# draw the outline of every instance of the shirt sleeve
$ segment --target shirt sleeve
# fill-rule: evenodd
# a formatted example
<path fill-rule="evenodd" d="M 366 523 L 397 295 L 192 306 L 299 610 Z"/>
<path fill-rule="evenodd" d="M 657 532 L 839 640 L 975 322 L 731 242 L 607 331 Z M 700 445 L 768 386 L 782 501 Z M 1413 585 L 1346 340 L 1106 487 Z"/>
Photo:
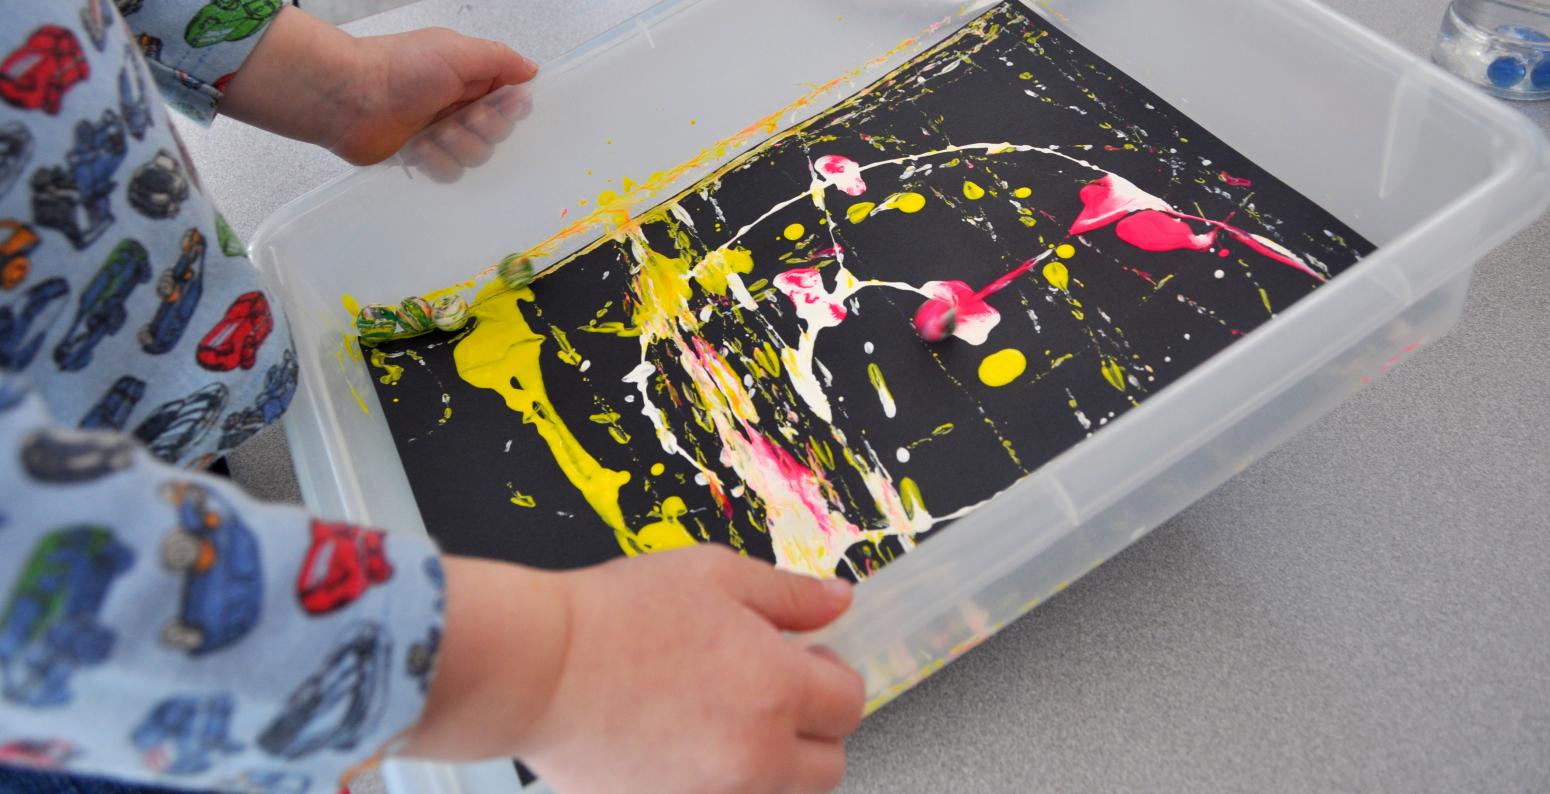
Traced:
<path fill-rule="evenodd" d="M 0 762 L 195 789 L 326 792 L 416 721 L 423 707 L 439 646 L 444 598 L 439 555 L 428 539 L 322 521 L 293 506 L 260 504 L 226 481 L 163 465 L 127 435 L 62 429 L 22 376 L 0 371 L 0 662 Z"/>
<path fill-rule="evenodd" d="M 154 79 L 168 105 L 202 124 L 209 124 L 214 118 L 227 83 L 259 42 L 265 29 L 289 0 L 117 0 L 121 11 L 150 68 Z M 92 3 L 108 0 L 88 0 Z"/>

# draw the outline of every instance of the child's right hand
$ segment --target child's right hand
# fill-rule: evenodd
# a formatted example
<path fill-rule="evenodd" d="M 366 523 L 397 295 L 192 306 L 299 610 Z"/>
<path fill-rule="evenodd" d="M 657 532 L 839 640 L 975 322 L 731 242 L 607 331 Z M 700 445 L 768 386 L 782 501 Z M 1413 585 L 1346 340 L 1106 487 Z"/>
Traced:
<path fill-rule="evenodd" d="M 804 649 L 780 633 L 817 629 L 838 617 L 851 604 L 850 586 L 783 573 L 719 547 L 705 546 L 565 573 L 545 573 L 497 563 L 449 558 L 447 639 L 425 714 L 412 734 L 405 754 L 453 760 L 521 756 L 561 792 L 652 791 L 823 792 L 837 786 L 845 773 L 842 740 L 859 726 L 865 701 L 862 678 L 832 656 Z"/>

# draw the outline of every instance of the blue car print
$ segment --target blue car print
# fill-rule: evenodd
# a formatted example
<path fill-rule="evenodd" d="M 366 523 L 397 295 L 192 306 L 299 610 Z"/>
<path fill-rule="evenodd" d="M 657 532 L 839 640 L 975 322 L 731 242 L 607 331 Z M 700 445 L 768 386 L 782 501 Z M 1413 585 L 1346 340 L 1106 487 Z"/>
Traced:
<path fill-rule="evenodd" d="M 161 405 L 135 429 L 134 435 L 142 440 L 153 455 L 164 461 L 174 462 L 182 458 L 189 447 L 198 442 L 215 424 L 228 399 L 228 389 L 221 383 L 212 383 L 187 396 Z"/>
<path fill-rule="evenodd" d="M 219 444 L 222 449 L 232 449 L 281 417 L 293 399 L 298 384 L 298 366 L 294 351 L 286 348 L 281 361 L 271 366 L 265 376 L 264 387 L 252 407 L 228 415 L 223 423 L 223 434 Z"/>
<path fill-rule="evenodd" d="M 132 732 L 131 741 L 141 754 L 148 769 L 159 774 L 178 776 L 199 774 L 210 769 L 216 761 L 217 754 L 234 754 L 243 750 L 243 745 L 231 739 L 230 734 L 234 703 L 229 694 L 184 696 L 167 699 L 159 703 Z"/>
<path fill-rule="evenodd" d="M 52 277 L 30 288 L 22 298 L 0 309 L 0 368 L 20 370 L 28 366 L 42 346 L 47 333 L 62 313 L 69 290 L 68 283 L 61 277 Z"/>
<path fill-rule="evenodd" d="M 116 185 L 112 177 L 127 156 L 126 128 L 116 113 L 107 109 L 97 124 L 82 119 L 75 128 L 75 143 L 67 155 L 66 165 L 39 168 L 30 179 L 33 192 L 32 208 L 36 225 L 54 229 L 64 234 L 76 249 L 84 249 L 97 240 L 114 220 L 111 197 Z"/>
<path fill-rule="evenodd" d="M 363 621 L 352 626 L 346 639 L 333 649 L 321 668 L 289 696 L 282 712 L 259 734 L 258 745 L 269 754 L 291 760 L 300 759 L 323 749 L 352 750 L 374 727 L 385 704 L 389 677 L 391 642 L 382 625 Z"/>
<path fill-rule="evenodd" d="M 193 315 L 202 293 L 202 280 L 206 248 L 205 237 L 195 228 L 190 228 L 182 237 L 180 258 L 175 264 L 163 272 L 156 285 L 157 294 L 162 301 L 151 321 L 141 329 L 139 337 L 143 351 L 152 354 L 161 354 L 170 351 L 181 338 Z"/>
<path fill-rule="evenodd" d="M 163 486 L 163 496 L 176 507 L 179 525 L 161 544 L 161 560 L 167 569 L 184 575 L 179 612 L 161 633 L 163 643 L 197 657 L 228 647 L 246 635 L 258 622 L 263 602 L 263 585 L 257 540 L 222 498 L 196 484 L 176 482 Z"/>
<path fill-rule="evenodd" d="M 269 770 L 254 770 L 245 772 L 236 779 L 224 781 L 218 785 L 218 790 L 234 792 L 232 794 L 306 794 L 310 787 L 311 781 L 309 777 L 300 773 Z"/>
<path fill-rule="evenodd" d="M 36 708 L 63 706 L 71 700 L 70 678 L 82 668 L 101 664 L 109 655 L 115 643 L 115 632 L 98 622 L 98 614 L 114 580 L 133 564 L 133 551 L 101 527 L 83 525 L 55 531 L 37 543 L 0 617 L 0 696 L 13 703 Z"/>
<path fill-rule="evenodd" d="M 148 128 L 152 126 L 152 116 L 147 96 L 145 76 L 139 61 L 134 55 L 133 48 L 126 44 L 123 60 L 125 64 L 119 75 L 120 111 L 129 134 L 137 140 L 142 140 Z"/>
<path fill-rule="evenodd" d="M 31 132 L 20 122 L 10 122 L 0 126 L 0 197 L 8 192 L 20 176 L 31 157 L 33 148 Z"/>
<path fill-rule="evenodd" d="M 119 378 L 79 422 L 79 429 L 102 429 L 121 430 L 126 426 L 129 416 L 144 394 L 145 382 L 132 376 L 124 376 Z"/>
<path fill-rule="evenodd" d="M 54 484 L 75 484 L 97 480 L 128 468 L 132 463 L 136 446 L 132 440 L 115 433 L 81 431 L 57 429 L 43 429 L 32 432 L 24 438 L 20 456 L 24 469 L 30 477 L 40 482 Z"/>
<path fill-rule="evenodd" d="M 125 324 L 127 317 L 125 306 L 128 297 L 139 285 L 150 281 L 151 271 L 147 251 L 141 244 L 131 239 L 125 239 L 112 250 L 101 268 L 81 294 L 77 313 L 65 338 L 54 350 L 54 359 L 62 371 L 81 370 L 91 362 L 93 350 L 105 337 L 117 333 Z"/>

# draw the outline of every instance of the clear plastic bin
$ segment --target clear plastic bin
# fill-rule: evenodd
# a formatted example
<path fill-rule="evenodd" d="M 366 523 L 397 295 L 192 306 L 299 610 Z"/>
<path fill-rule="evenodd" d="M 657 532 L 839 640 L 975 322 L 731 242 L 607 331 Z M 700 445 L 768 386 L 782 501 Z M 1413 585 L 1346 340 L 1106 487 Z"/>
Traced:
<path fill-rule="evenodd" d="M 1441 71 L 1310 0 L 1042 0 L 1029 6 L 1381 246 L 1377 253 L 862 585 L 851 613 L 817 637 L 864 673 L 874 705 L 881 704 L 1064 587 L 1194 501 L 1456 323 L 1475 261 L 1550 206 L 1550 145 L 1525 119 Z M 305 497 L 316 511 L 403 531 L 424 530 L 365 368 L 351 358 L 344 341 L 353 331 L 340 296 L 385 303 L 452 284 L 572 223 L 580 200 L 679 163 L 915 36 L 921 40 L 781 120 L 783 128 L 821 111 L 942 38 L 991 4 L 929 0 L 672 0 L 555 62 L 531 87 L 534 110 L 488 164 L 445 187 L 394 163 L 355 172 L 289 204 L 261 226 L 250 248 L 289 313 L 304 376 L 286 425 Z M 518 785 L 509 762 L 463 767 L 390 763 L 388 778 L 397 794 L 506 791 Z M 653 200 L 666 199 L 739 153 L 733 149 L 685 174 Z"/>

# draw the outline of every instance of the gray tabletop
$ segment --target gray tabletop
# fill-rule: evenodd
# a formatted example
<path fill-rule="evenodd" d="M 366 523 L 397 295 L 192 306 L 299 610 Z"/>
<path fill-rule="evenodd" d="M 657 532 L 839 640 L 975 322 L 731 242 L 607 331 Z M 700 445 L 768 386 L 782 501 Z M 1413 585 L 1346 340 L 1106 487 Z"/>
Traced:
<path fill-rule="evenodd" d="M 1459 329 L 1059 596 L 871 718 L 851 743 L 848 791 L 1220 790 L 1550 791 L 1550 343 L 1550 219 L 1544 219 L 1481 262 Z M 347 169 L 323 152 L 219 120 L 208 132 L 186 131 L 195 161 L 238 232 L 245 235 L 285 202 Z M 650 5 L 650 0 L 431 0 L 349 25 L 359 35 L 438 24 L 507 41 L 542 60 L 553 57 Z M 1418 53 L 1428 50 L 1446 0 L 1330 0 L 1330 5 Z M 265 497 L 299 498 L 282 437 L 270 431 L 235 457 L 236 478 Z M 1523 108 L 1550 130 L 1550 104 Z"/>

